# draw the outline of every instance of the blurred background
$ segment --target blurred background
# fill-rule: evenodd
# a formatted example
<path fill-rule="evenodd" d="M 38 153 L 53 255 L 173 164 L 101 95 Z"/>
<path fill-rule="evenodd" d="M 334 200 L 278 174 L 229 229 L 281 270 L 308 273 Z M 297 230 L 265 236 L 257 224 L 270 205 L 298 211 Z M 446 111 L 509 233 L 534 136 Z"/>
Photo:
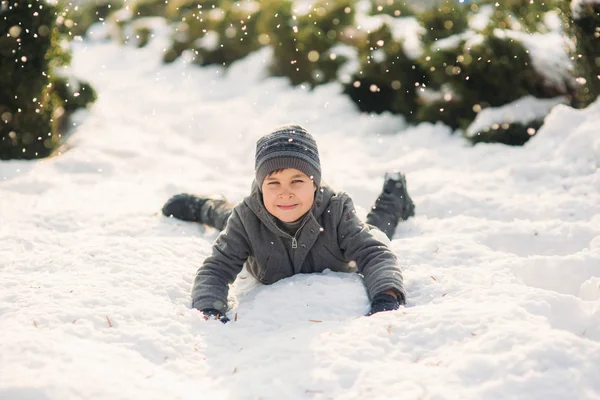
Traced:
<path fill-rule="evenodd" d="M 0 0 L 0 159 L 30 159 L 51 156 L 67 133 L 67 120 L 75 110 L 92 106 L 97 96 L 93 87 L 69 75 L 70 41 L 84 41 L 92 33 L 95 40 L 113 41 L 124 46 L 145 47 L 155 34 L 156 19 L 161 19 L 168 26 L 170 46 L 162 53 L 162 63 L 172 63 L 182 57 L 197 66 L 220 65 L 224 68 L 254 52 L 267 51 L 269 55 L 269 74 L 286 78 L 290 84 L 311 87 L 333 83 L 356 104 L 357 112 L 400 114 L 411 124 L 426 122 L 446 124 L 471 143 L 488 142 L 522 145 L 535 134 L 554 105 L 562 103 L 582 109 L 595 100 L 600 92 L 600 0 L 408 1 L 386 0 L 240 0 L 78 0 L 74 1 L 26 0 Z"/>

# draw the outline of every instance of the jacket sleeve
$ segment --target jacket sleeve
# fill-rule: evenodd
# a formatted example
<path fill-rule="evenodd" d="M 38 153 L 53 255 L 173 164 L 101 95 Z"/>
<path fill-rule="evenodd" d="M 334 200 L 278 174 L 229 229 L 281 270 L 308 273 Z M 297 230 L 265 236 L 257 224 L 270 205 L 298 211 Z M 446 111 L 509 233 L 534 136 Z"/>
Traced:
<path fill-rule="evenodd" d="M 210 308 L 216 309 L 223 313 L 227 310 L 227 300 L 229 285 L 233 283 L 236 277 L 241 271 L 245 262 L 251 253 L 245 230 L 236 206 L 229 218 L 225 229 L 218 237 L 212 247 L 212 254 L 206 258 L 202 266 L 198 269 L 193 286 L 192 295 L 192 307 L 200 310 Z"/>
<path fill-rule="evenodd" d="M 395 290 L 398 295 L 398 299 L 401 304 L 406 303 L 406 295 L 403 284 L 403 279 L 396 255 L 391 250 L 388 245 L 380 240 L 371 232 L 371 228 L 357 217 L 353 202 L 347 197 L 343 204 L 338 225 L 338 242 L 342 251 L 347 259 L 355 262 L 359 271 L 363 276 L 368 295 L 371 300 L 376 295 L 387 290 Z"/>

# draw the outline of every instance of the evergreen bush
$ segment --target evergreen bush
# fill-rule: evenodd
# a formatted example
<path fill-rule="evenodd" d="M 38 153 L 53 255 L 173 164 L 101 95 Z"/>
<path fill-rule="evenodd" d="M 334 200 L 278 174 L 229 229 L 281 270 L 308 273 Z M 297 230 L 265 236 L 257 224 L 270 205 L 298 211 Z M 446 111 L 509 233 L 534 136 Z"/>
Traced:
<path fill-rule="evenodd" d="M 596 0 L 580 0 L 571 2 L 572 14 L 565 13 L 564 15 L 571 16 L 571 20 L 566 20 L 565 23 L 568 32 L 575 43 L 575 47 L 573 57 L 575 68 L 575 72 L 579 86 L 574 100 L 573 105 L 577 107 L 585 107 L 593 102 L 600 94 L 600 1 Z"/>
<path fill-rule="evenodd" d="M 509 0 L 505 2 L 482 1 L 464 7 L 448 4 L 444 7 L 438 7 L 438 12 L 428 16 L 421 22 L 427 27 L 424 42 L 429 44 L 418 62 L 431 78 L 429 89 L 435 94 L 423 98 L 417 115 L 419 121 L 441 121 L 455 129 L 460 128 L 465 131 L 481 110 L 503 106 L 529 95 L 541 99 L 573 94 L 573 80 L 566 76 L 567 71 L 553 65 L 543 66 L 549 69 L 556 69 L 556 75 L 562 76 L 562 80 L 558 78 L 550 79 L 540 67 L 535 68 L 536 61 L 523 40 L 523 35 L 540 31 L 551 35 L 553 26 L 545 13 L 552 11 L 558 15 L 562 12 L 549 2 L 526 0 Z M 474 143 L 495 141 L 507 144 L 522 144 L 529 139 L 543 121 L 543 116 L 536 120 L 523 123 L 515 121 L 497 123 L 468 138 Z M 440 22 L 451 19 L 461 22 L 444 25 Z M 429 18 L 439 22 L 429 23 Z M 470 22 L 477 19 L 477 25 Z"/>
<path fill-rule="evenodd" d="M 213 2 L 184 0 L 170 4 L 166 12 L 170 18 L 178 21 L 172 37 L 172 46 L 165 55 L 164 60 L 171 63 L 186 50 L 191 50 L 195 56 L 193 61 L 200 65 L 220 64 L 226 66 L 256 50 L 261 46 L 259 40 L 260 34 L 257 29 L 260 8 L 257 2 L 245 2 L 225 0 L 220 2 L 217 8 Z"/>
<path fill-rule="evenodd" d="M 526 123 L 518 122 L 510 124 L 509 123 L 495 124 L 489 127 L 475 135 L 469 138 L 472 144 L 485 143 L 500 143 L 515 146 L 521 146 L 527 142 L 539 129 L 543 124 L 543 118 Z"/>
<path fill-rule="evenodd" d="M 170 3 L 166 11 L 168 17 L 173 21 L 178 21 L 172 36 L 173 44 L 164 57 L 165 62 L 171 62 L 178 58 L 185 50 L 192 50 L 195 62 L 201 65 L 218 64 L 226 66 L 256 50 L 264 46 L 271 46 L 274 51 L 274 56 L 269 69 L 274 76 L 287 76 L 292 84 L 308 83 L 312 86 L 336 79 L 338 69 L 344 61 L 343 57 L 338 58 L 331 50 L 340 40 L 344 29 L 353 22 L 352 2 L 348 0 L 318 1 L 303 13 L 293 10 L 294 2 L 287 0 L 266 0 L 259 2 L 226 0 L 218 2 L 183 0 L 175 0 Z"/>
<path fill-rule="evenodd" d="M 551 11 L 556 10 L 563 1 L 559 0 L 505 0 L 501 1 L 493 0 L 479 0 L 478 6 L 489 5 L 493 7 L 490 17 L 490 23 L 495 27 L 501 29 L 508 29 L 533 33 L 538 32 L 545 33 L 551 31 L 552 27 L 548 25 L 546 18 L 546 14 Z"/>
<path fill-rule="evenodd" d="M 545 118 L 556 105 L 568 103 L 569 96 L 562 96 L 546 99 L 540 99 L 530 95 L 499 107 L 487 108 L 478 113 L 475 119 L 464 132 L 465 137 L 474 144 L 482 142 L 497 142 L 509 145 L 522 145 L 535 135 L 543 123 Z"/>
<path fill-rule="evenodd" d="M 416 121 L 418 106 L 418 92 L 429 80 L 427 73 L 408 54 L 402 39 L 394 37 L 389 22 L 383 22 L 379 28 L 367 34 L 365 38 L 361 38 L 357 42 L 360 65 L 359 70 L 345 86 L 345 91 L 354 101 L 362 111 L 379 113 L 387 111 L 404 115 L 408 121 Z"/>
<path fill-rule="evenodd" d="M 0 6 L 0 159 L 24 158 L 29 159 L 48 156 L 59 143 L 61 126 L 69 112 L 95 98 L 93 91 L 89 85 L 82 86 L 83 97 L 60 78 L 54 73 L 57 68 L 67 65 L 70 61 L 70 54 L 62 48 L 63 37 L 57 26 L 57 10 L 55 6 L 39 0 L 24 0 L 17 2 L 1 1 Z"/>
<path fill-rule="evenodd" d="M 162 0 L 133 0 L 132 4 L 129 6 L 132 14 L 133 19 L 134 18 L 148 17 L 155 16 L 164 16 L 165 14 L 168 3 L 168 1 Z"/>
<path fill-rule="evenodd" d="M 269 66 L 272 75 L 287 77 L 293 85 L 305 83 L 312 87 L 337 80 L 362 112 L 390 112 L 404 115 L 409 122 L 442 122 L 456 129 L 466 130 L 482 110 L 498 108 L 528 96 L 543 99 L 574 95 L 574 80 L 559 52 L 549 57 L 532 50 L 535 38 L 548 39 L 552 34 L 559 48 L 561 30 L 564 26 L 575 41 L 577 52 L 573 59 L 581 85 L 573 104 L 588 105 L 600 92 L 599 65 L 598 0 L 574 0 L 578 11 L 572 22 L 568 3 L 560 0 L 483 0 L 466 2 L 446 0 L 420 2 L 408 0 L 317 0 L 311 3 L 287 0 L 132 0 L 129 4 L 138 46 L 143 46 L 149 40 L 150 28 L 143 24 L 134 25 L 141 17 L 163 16 L 172 28 L 172 45 L 164 55 L 164 62 L 174 61 L 186 51 L 200 65 L 215 64 L 227 66 L 264 46 L 273 48 L 273 57 Z M 532 122 L 500 122 L 469 137 L 472 142 L 495 141 L 510 144 L 522 144 L 543 121 L 541 116 Z M 564 24 L 557 23 L 559 16 L 564 18 Z M 105 8 L 95 14 L 105 16 Z"/>
<path fill-rule="evenodd" d="M 504 31 L 489 27 L 481 34 L 464 35 L 457 37 L 450 37 L 445 41 L 437 42 L 426 51 L 420 63 L 430 74 L 434 89 L 445 89 L 444 98 L 420 109 L 419 119 L 423 121 L 436 121 L 441 119 L 451 127 L 465 129 L 477 112 L 488 107 L 497 107 L 511 102 L 530 94 L 538 98 L 547 98 L 571 94 L 571 84 L 559 85 L 547 81 L 546 77 L 533 67 L 531 56 L 523 44 L 507 35 Z M 441 115 L 440 109 L 453 110 L 449 115 Z"/>
<path fill-rule="evenodd" d="M 63 15 L 64 22 L 60 21 L 58 25 L 63 33 L 71 34 L 77 36 L 85 36 L 90 26 L 95 23 L 107 20 L 110 15 L 124 6 L 124 0 L 100 0 L 88 1 L 75 5 L 71 2 L 66 0 L 61 0 L 59 3 L 64 10 Z"/>
<path fill-rule="evenodd" d="M 467 7 L 455 1 L 445 0 L 438 5 L 427 9 L 418 15 L 420 21 L 426 30 L 423 38 L 426 43 L 430 44 L 436 41 L 465 31 L 468 27 L 468 11 Z"/>
<path fill-rule="evenodd" d="M 353 24 L 354 18 L 354 9 L 350 0 L 319 0 L 311 5 L 311 9 L 302 14 L 292 10 L 292 3 L 274 0 L 271 4 L 277 4 L 275 13 L 265 10 L 264 15 L 261 20 L 264 34 L 268 36 L 270 45 L 274 48 L 274 57 L 270 67 L 271 72 L 277 76 L 285 76 L 289 78 L 291 83 L 295 85 L 303 83 L 307 83 L 313 86 L 331 81 L 336 79 L 338 70 L 345 60 L 331 49 L 341 41 L 345 30 Z"/>
<path fill-rule="evenodd" d="M 399 17 L 413 16 L 415 13 L 415 11 L 411 5 L 407 1 L 401 0 L 371 0 L 371 14 L 374 15 L 379 14 L 383 14 L 398 18 Z"/>
<path fill-rule="evenodd" d="M 422 66 L 428 70 L 433 81 L 438 88 L 446 84 L 451 91 L 468 104 L 474 105 L 478 104 L 484 107 L 501 105 L 515 100 L 534 91 L 541 86 L 543 79 L 532 67 L 530 56 L 522 44 L 509 38 L 499 36 L 491 32 L 486 35 L 476 35 L 469 39 L 465 38 L 455 43 L 449 42 L 438 45 L 428 49 L 421 60 Z"/>

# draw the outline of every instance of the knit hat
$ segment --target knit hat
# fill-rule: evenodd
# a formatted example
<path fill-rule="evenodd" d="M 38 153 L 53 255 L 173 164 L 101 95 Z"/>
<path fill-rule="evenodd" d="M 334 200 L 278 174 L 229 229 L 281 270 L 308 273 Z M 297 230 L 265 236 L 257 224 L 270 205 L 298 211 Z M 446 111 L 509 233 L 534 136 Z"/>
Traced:
<path fill-rule="evenodd" d="M 298 125 L 285 125 L 279 127 L 273 132 L 261 137 L 257 142 L 256 148 L 255 163 L 256 181 L 260 189 L 264 180 L 271 172 L 281 169 L 289 168 L 293 168 L 301 171 L 311 178 L 317 186 L 320 186 L 321 176 L 321 168 L 317 145 L 313 137 L 302 127 Z"/>

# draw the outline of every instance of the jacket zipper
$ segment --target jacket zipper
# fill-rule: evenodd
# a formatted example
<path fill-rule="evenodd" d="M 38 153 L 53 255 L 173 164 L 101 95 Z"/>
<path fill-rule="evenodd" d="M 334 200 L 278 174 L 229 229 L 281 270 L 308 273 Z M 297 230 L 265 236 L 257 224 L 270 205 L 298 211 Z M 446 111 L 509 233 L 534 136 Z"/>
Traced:
<path fill-rule="evenodd" d="M 308 218 L 306 218 L 304 222 L 302 224 L 298 229 L 292 238 L 292 249 L 296 249 L 298 247 L 298 243 L 296 237 L 308 220 Z"/>
<path fill-rule="evenodd" d="M 294 236 L 291 235 L 285 232 L 278 227 L 277 227 L 280 231 L 281 232 L 292 239 L 292 243 L 291 245 L 292 249 L 297 249 L 298 247 L 298 243 L 296 237 L 308 220 L 308 218 L 305 219 L 305 220 L 300 227 L 299 227 Z"/>

